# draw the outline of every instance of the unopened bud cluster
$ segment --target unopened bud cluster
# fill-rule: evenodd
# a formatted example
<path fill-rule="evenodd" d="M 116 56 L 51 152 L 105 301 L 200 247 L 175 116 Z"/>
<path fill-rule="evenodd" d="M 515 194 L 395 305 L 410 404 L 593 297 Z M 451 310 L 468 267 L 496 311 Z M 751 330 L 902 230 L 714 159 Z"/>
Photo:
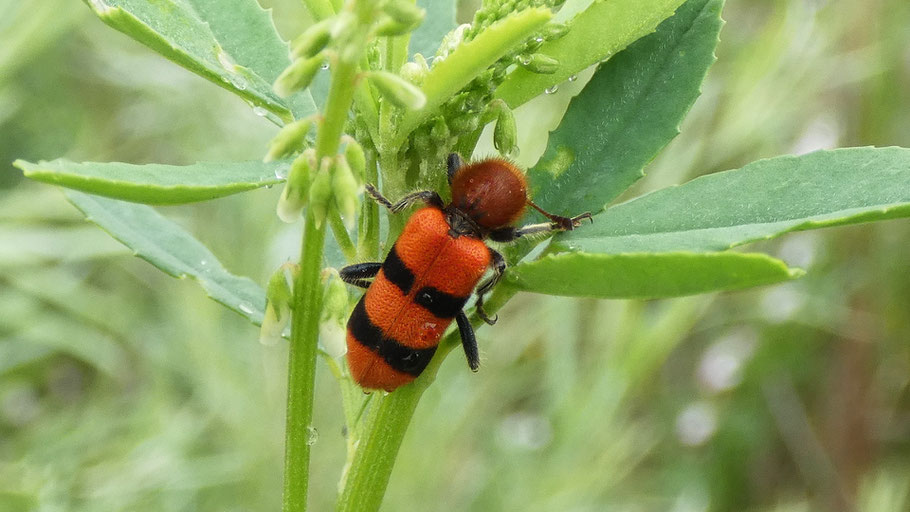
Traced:
<path fill-rule="evenodd" d="M 307 206 L 311 209 L 317 226 L 322 224 L 331 208 L 336 208 L 348 224 L 352 223 L 356 214 L 359 193 L 365 173 L 366 161 L 363 149 L 353 138 L 345 137 L 345 148 L 344 153 L 329 157 L 323 157 L 318 163 L 314 149 L 307 149 L 292 162 L 287 181 L 277 207 L 278 216 L 286 222 L 292 223 L 298 219 L 303 207 Z"/>
<path fill-rule="evenodd" d="M 485 123 L 493 119 L 497 121 L 495 135 L 497 148 L 503 155 L 513 156 L 517 150 L 515 145 L 516 135 L 514 117 L 506 105 L 492 106 L 495 90 L 504 81 L 511 66 L 518 65 L 531 72 L 545 74 L 554 73 L 559 67 L 559 61 L 539 51 L 546 42 L 558 39 L 567 33 L 567 28 L 564 24 L 553 22 L 546 25 L 523 45 L 510 54 L 505 56 L 469 84 L 441 107 L 441 115 L 429 120 L 412 133 L 410 146 L 406 155 L 416 165 L 426 161 L 444 161 L 445 155 L 451 152 L 462 136 L 470 136 Z M 493 0 L 484 2 L 483 7 L 475 13 L 472 24 L 459 27 L 444 40 L 436 58 L 443 59 L 456 46 L 472 39 L 487 27 L 517 11 L 535 7 L 556 8 L 563 4 L 564 0 Z M 426 72 L 421 65 L 422 58 L 414 60 L 402 69 L 402 74 L 418 85 Z"/>
<path fill-rule="evenodd" d="M 347 288 L 337 273 L 334 269 L 325 269 L 323 273 L 323 278 L 326 282 L 323 298 L 323 306 L 320 321 L 320 330 L 319 343 L 321 348 L 331 357 L 337 358 L 342 356 L 346 353 L 345 330 L 345 324 L 350 313 L 349 298 Z"/>
<path fill-rule="evenodd" d="M 273 345 L 279 342 L 290 320 L 293 301 L 293 283 L 299 272 L 299 267 L 292 263 L 285 263 L 270 278 L 266 292 L 267 301 L 264 318 L 260 330 L 260 342 L 264 345 Z"/>

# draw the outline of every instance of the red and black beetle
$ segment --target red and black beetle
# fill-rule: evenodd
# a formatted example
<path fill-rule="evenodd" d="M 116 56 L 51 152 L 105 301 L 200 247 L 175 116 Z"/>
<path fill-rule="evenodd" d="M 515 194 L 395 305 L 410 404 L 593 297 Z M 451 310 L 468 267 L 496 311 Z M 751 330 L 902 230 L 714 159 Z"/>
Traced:
<path fill-rule="evenodd" d="M 442 335 L 453 319 L 457 322 L 469 367 L 476 372 L 479 360 L 474 332 L 462 308 L 490 265 L 494 273 L 477 288 L 476 312 L 488 324 L 496 322 L 484 313 L 483 299 L 503 275 L 506 265 L 504 257 L 484 243 L 485 238 L 504 243 L 531 234 L 574 229 L 584 219 L 592 219 L 588 212 L 571 218 L 548 214 L 527 197 L 527 184 L 523 172 L 509 161 L 495 158 L 464 164 L 460 156 L 453 153 L 447 159 L 448 178 L 453 200 L 447 205 L 434 190 L 411 193 L 393 204 L 368 184 L 368 195 L 395 214 L 420 201 L 428 205 L 412 215 L 383 263 L 361 263 L 342 268 L 339 275 L 345 282 L 368 289 L 354 309 L 347 325 L 347 360 L 352 376 L 364 388 L 391 391 L 414 380 L 430 362 Z M 528 205 L 542 213 L 550 222 L 519 227 L 512 226 L 523 214 Z"/>

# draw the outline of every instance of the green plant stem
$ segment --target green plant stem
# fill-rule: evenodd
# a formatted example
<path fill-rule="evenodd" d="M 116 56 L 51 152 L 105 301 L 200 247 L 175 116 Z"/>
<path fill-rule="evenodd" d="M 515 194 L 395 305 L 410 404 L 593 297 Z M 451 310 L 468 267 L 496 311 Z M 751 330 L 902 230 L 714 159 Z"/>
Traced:
<path fill-rule="evenodd" d="M 317 227 L 311 209 L 307 208 L 305 220 L 300 274 L 295 283 L 294 311 L 289 360 L 289 379 L 285 457 L 284 512 L 302 512 L 306 509 L 310 447 L 308 442 L 312 416 L 319 323 L 322 306 L 322 287 L 319 281 L 325 238 L 324 223 Z M 323 116 L 318 127 L 316 142 L 317 159 L 336 154 L 352 102 L 359 55 L 353 55 L 350 60 L 338 58 L 332 67 L 332 79 Z M 359 48 L 363 48 L 364 41 L 351 41 Z"/>
<path fill-rule="evenodd" d="M 369 512 L 378 510 L 382 502 L 401 443 L 423 393 L 432 382 L 445 357 L 459 344 L 459 333 L 457 329 L 444 338 L 430 364 L 419 378 L 409 385 L 402 387 L 386 396 L 374 398 L 366 425 L 336 509 L 339 512 Z M 516 293 L 517 289 L 501 283 L 486 303 L 487 312 L 495 312 Z M 470 320 L 475 327 L 482 323 L 475 313 Z"/>
<path fill-rule="evenodd" d="M 327 217 L 335 238 L 345 257 L 349 261 L 354 261 L 357 257 L 357 249 L 351 239 L 337 208 L 331 208 Z"/>
<path fill-rule="evenodd" d="M 379 258 L 379 208 L 376 202 L 371 200 L 364 200 L 362 203 L 361 215 L 360 219 L 361 223 L 358 237 L 359 261 L 373 261 Z M 366 152 L 366 168 L 365 181 L 370 184 L 378 185 L 378 175 L 377 160 L 375 151 L 371 150 Z"/>
<path fill-rule="evenodd" d="M 284 502 L 282 507 L 285 512 L 306 510 L 310 446 L 308 439 L 312 420 L 317 342 L 322 301 L 322 288 L 319 281 L 324 243 L 324 227 L 317 227 L 312 212 L 307 208 L 302 245 L 301 269 L 294 286 L 294 308 L 289 355 L 285 458 Z"/>

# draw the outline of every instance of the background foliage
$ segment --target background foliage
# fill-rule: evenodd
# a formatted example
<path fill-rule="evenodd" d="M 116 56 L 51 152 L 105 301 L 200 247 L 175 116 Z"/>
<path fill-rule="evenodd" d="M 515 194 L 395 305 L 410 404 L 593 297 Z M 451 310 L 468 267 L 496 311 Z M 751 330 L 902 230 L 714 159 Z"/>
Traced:
<path fill-rule="evenodd" d="M 445 363 L 439 385 L 429 388 L 405 441 L 383 508 L 404 511 L 418 503 L 428 510 L 849 510 L 888 511 L 910 507 L 910 317 L 910 281 L 906 260 L 910 226 L 905 220 L 790 235 L 760 248 L 809 273 L 797 281 L 772 288 L 664 301 L 602 301 L 519 295 L 502 311 L 500 324 L 480 331 L 483 371 L 472 376 L 457 357 Z M 0 1 L 5 17 L 0 23 L 0 204 L 0 510 L 275 510 L 280 504 L 285 348 L 260 346 L 246 321 L 212 303 L 198 287 L 166 277 L 93 228 L 52 188 L 26 182 L 8 164 L 15 158 L 169 163 L 258 159 L 276 128 L 237 99 L 104 26 L 80 3 L 61 0 Z M 904 1 L 761 2 L 727 1 L 719 58 L 679 135 L 649 168 L 636 194 L 773 155 L 838 146 L 910 145 L 910 9 Z M 275 219 L 276 188 L 191 206 L 162 208 L 210 246 L 229 270 L 264 282 L 271 270 L 294 255 L 300 233 Z M 329 375 L 320 375 L 311 492 L 313 510 L 330 509 L 343 461 L 342 414 Z M 285 37 L 307 20 L 299 1 L 273 1 Z"/>

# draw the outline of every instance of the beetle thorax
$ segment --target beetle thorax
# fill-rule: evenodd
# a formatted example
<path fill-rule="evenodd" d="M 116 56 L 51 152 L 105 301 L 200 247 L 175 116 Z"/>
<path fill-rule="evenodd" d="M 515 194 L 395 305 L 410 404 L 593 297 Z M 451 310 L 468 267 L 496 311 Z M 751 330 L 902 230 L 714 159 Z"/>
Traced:
<path fill-rule="evenodd" d="M 527 187 L 524 175 L 518 168 L 506 160 L 498 159 L 489 159 L 463 166 L 453 176 L 451 185 L 452 193 L 452 201 L 451 206 L 457 209 L 483 229 L 492 230 L 510 225 L 517 221 L 523 213 L 527 202 Z"/>

